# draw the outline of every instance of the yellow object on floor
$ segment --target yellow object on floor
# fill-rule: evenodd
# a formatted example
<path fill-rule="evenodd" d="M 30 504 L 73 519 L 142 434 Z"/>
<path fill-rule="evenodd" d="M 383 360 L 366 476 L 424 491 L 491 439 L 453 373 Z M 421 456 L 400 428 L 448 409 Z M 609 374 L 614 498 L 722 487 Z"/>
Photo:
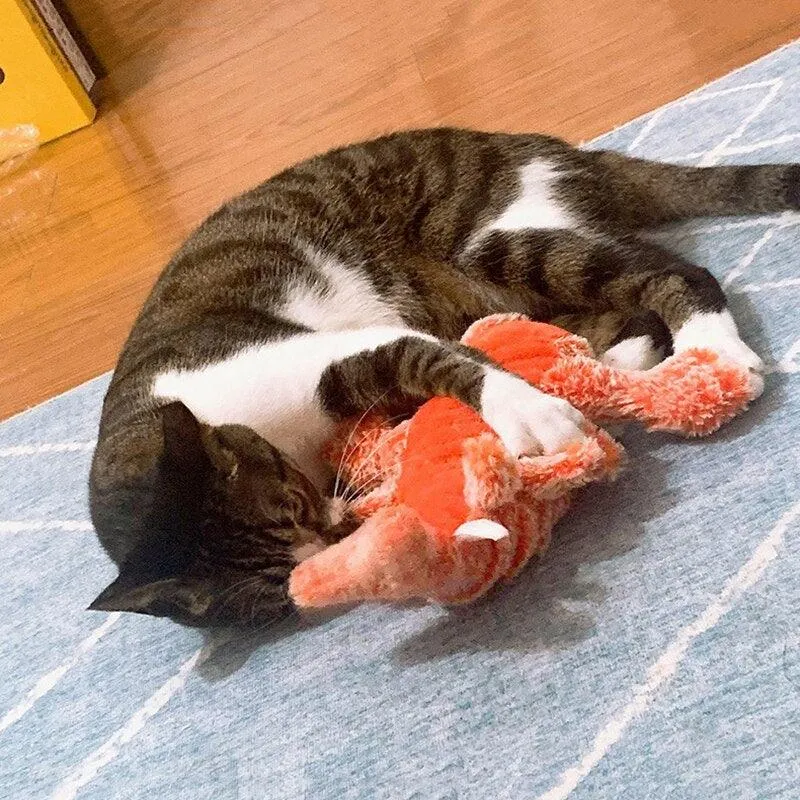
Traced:
<path fill-rule="evenodd" d="M 63 20 L 49 0 L 0 0 L 0 133 L 5 132 L 6 136 L 0 136 L 0 160 L 14 153 L 4 151 L 3 141 L 18 147 L 21 139 L 33 139 L 31 145 L 43 143 L 90 124 L 94 118 L 96 111 L 89 94 L 95 79 L 94 73 L 67 29 Z"/>

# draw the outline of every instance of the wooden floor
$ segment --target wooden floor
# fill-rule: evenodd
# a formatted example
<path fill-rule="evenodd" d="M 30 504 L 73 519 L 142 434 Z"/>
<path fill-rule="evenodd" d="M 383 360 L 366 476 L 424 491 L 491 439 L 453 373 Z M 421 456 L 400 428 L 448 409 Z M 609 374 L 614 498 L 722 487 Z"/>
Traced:
<path fill-rule="evenodd" d="M 170 253 L 197 222 L 224 199 L 304 156 L 342 143 L 405 127 L 450 124 L 492 129 L 545 131 L 577 141 L 590 138 L 750 61 L 800 35 L 798 0 L 551 0 L 547 3 L 513 0 L 67 0 L 70 9 L 110 73 L 102 87 L 102 113 L 94 126 L 43 148 L 0 184 L 0 419 L 110 369 L 138 307 Z"/>

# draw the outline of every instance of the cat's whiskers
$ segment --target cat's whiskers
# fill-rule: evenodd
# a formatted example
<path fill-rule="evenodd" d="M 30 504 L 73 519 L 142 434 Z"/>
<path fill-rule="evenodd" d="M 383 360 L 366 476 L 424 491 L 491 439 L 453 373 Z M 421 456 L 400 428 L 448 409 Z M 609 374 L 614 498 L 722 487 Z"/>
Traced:
<path fill-rule="evenodd" d="M 356 484 L 355 482 L 364 473 L 370 460 L 383 445 L 383 437 L 379 437 L 378 441 L 372 449 L 366 456 L 362 458 L 362 463 L 353 474 L 347 484 L 346 490 L 342 497 L 346 503 L 351 501 L 374 481 L 378 480 L 378 476 L 373 475 L 365 477 L 360 487 L 357 487 L 355 492 L 351 491 Z M 405 416 L 403 413 L 387 418 L 386 423 L 390 423 Z M 360 441 L 363 441 L 367 434 L 365 434 Z"/>
<path fill-rule="evenodd" d="M 271 586 L 268 584 L 262 584 L 260 588 L 253 599 L 249 621 L 249 625 L 252 629 L 254 625 L 257 613 L 261 608 L 261 602 L 263 598 L 267 596 Z"/>
<path fill-rule="evenodd" d="M 252 587 L 259 583 L 260 575 L 253 575 L 235 583 L 222 592 L 217 601 L 219 604 L 226 603 L 230 604 L 234 598 L 239 596 Z"/>
<path fill-rule="evenodd" d="M 353 482 L 348 483 L 347 491 L 343 497 L 344 504 L 351 503 L 364 493 L 372 490 L 386 477 L 375 474 L 361 476 L 355 473 L 354 478 L 362 477 L 361 483 Z"/>
<path fill-rule="evenodd" d="M 374 476 L 369 476 L 362 482 L 361 486 L 356 486 L 356 491 L 351 493 L 345 502 L 352 502 L 358 495 L 360 493 L 369 488 L 372 483 L 378 479 Z M 404 455 L 396 465 L 395 469 L 399 471 L 410 463 L 423 460 L 422 453 L 414 456 L 410 456 Z M 379 443 L 376 448 L 381 446 Z"/>
<path fill-rule="evenodd" d="M 343 448 L 341 457 L 337 468 L 335 481 L 333 491 L 333 499 L 337 498 L 345 458 L 349 455 L 348 449 L 356 432 L 358 427 L 364 420 L 367 416 L 377 405 L 394 387 L 391 387 L 378 397 L 368 407 L 353 426 L 346 442 Z M 357 447 L 357 443 L 353 445 L 353 451 Z"/>
<path fill-rule="evenodd" d="M 266 589 L 263 585 L 260 590 L 256 592 L 252 602 L 250 615 L 249 618 L 249 625 L 252 626 L 254 621 L 257 607 L 259 601 L 266 591 Z"/>

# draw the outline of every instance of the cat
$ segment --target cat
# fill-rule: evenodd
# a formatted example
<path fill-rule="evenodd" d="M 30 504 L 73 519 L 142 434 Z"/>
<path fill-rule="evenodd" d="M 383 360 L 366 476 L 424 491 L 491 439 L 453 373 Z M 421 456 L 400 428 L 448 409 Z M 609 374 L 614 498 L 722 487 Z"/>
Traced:
<path fill-rule="evenodd" d="M 777 212 L 800 207 L 800 165 L 766 165 L 699 168 L 650 162 L 607 151 L 583 151 L 553 137 L 440 128 L 396 133 L 309 159 L 223 205 L 198 228 L 172 258 L 147 299 L 124 347 L 105 398 L 90 478 L 90 510 L 99 539 L 120 573 L 90 607 L 167 616 L 186 625 L 261 625 L 290 607 L 285 584 L 294 564 L 353 530 L 345 505 L 331 494 L 333 476 L 319 454 L 338 421 L 374 408 L 400 415 L 434 394 L 451 395 L 476 409 L 513 453 L 556 452 L 581 436 L 581 414 L 562 400 L 547 396 L 456 341 L 472 321 L 490 313 L 514 311 L 557 323 L 588 337 L 606 361 L 623 368 L 648 368 L 669 353 L 702 345 L 749 369 L 758 390 L 764 363 L 740 338 L 721 287 L 709 272 L 636 235 L 644 228 L 698 216 Z"/>

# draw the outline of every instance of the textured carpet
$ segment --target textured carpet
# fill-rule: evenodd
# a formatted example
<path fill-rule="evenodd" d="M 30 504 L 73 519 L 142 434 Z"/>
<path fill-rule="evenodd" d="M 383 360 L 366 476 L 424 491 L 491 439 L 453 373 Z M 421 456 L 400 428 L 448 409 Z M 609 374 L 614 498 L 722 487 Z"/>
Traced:
<path fill-rule="evenodd" d="M 800 215 L 694 223 L 660 236 L 723 278 L 747 338 L 772 364 L 765 395 L 750 412 L 709 440 L 691 443 L 657 435 L 624 434 L 632 465 L 619 484 L 589 489 L 564 522 L 544 563 L 491 600 L 453 614 L 438 608 L 367 607 L 303 627 L 287 624 L 256 636 L 209 639 L 161 620 L 83 612 L 84 607 L 115 573 L 95 542 L 85 507 L 85 481 L 105 378 L 92 382 L 0 426 L 0 567 L 0 673 L 0 796 L 11 798 L 139 798 L 246 799 L 445 798 L 797 798 L 800 781 L 800 654 L 798 647 L 800 593 Z M 696 164 L 800 160 L 800 44 L 792 45 L 591 144 Z"/>

